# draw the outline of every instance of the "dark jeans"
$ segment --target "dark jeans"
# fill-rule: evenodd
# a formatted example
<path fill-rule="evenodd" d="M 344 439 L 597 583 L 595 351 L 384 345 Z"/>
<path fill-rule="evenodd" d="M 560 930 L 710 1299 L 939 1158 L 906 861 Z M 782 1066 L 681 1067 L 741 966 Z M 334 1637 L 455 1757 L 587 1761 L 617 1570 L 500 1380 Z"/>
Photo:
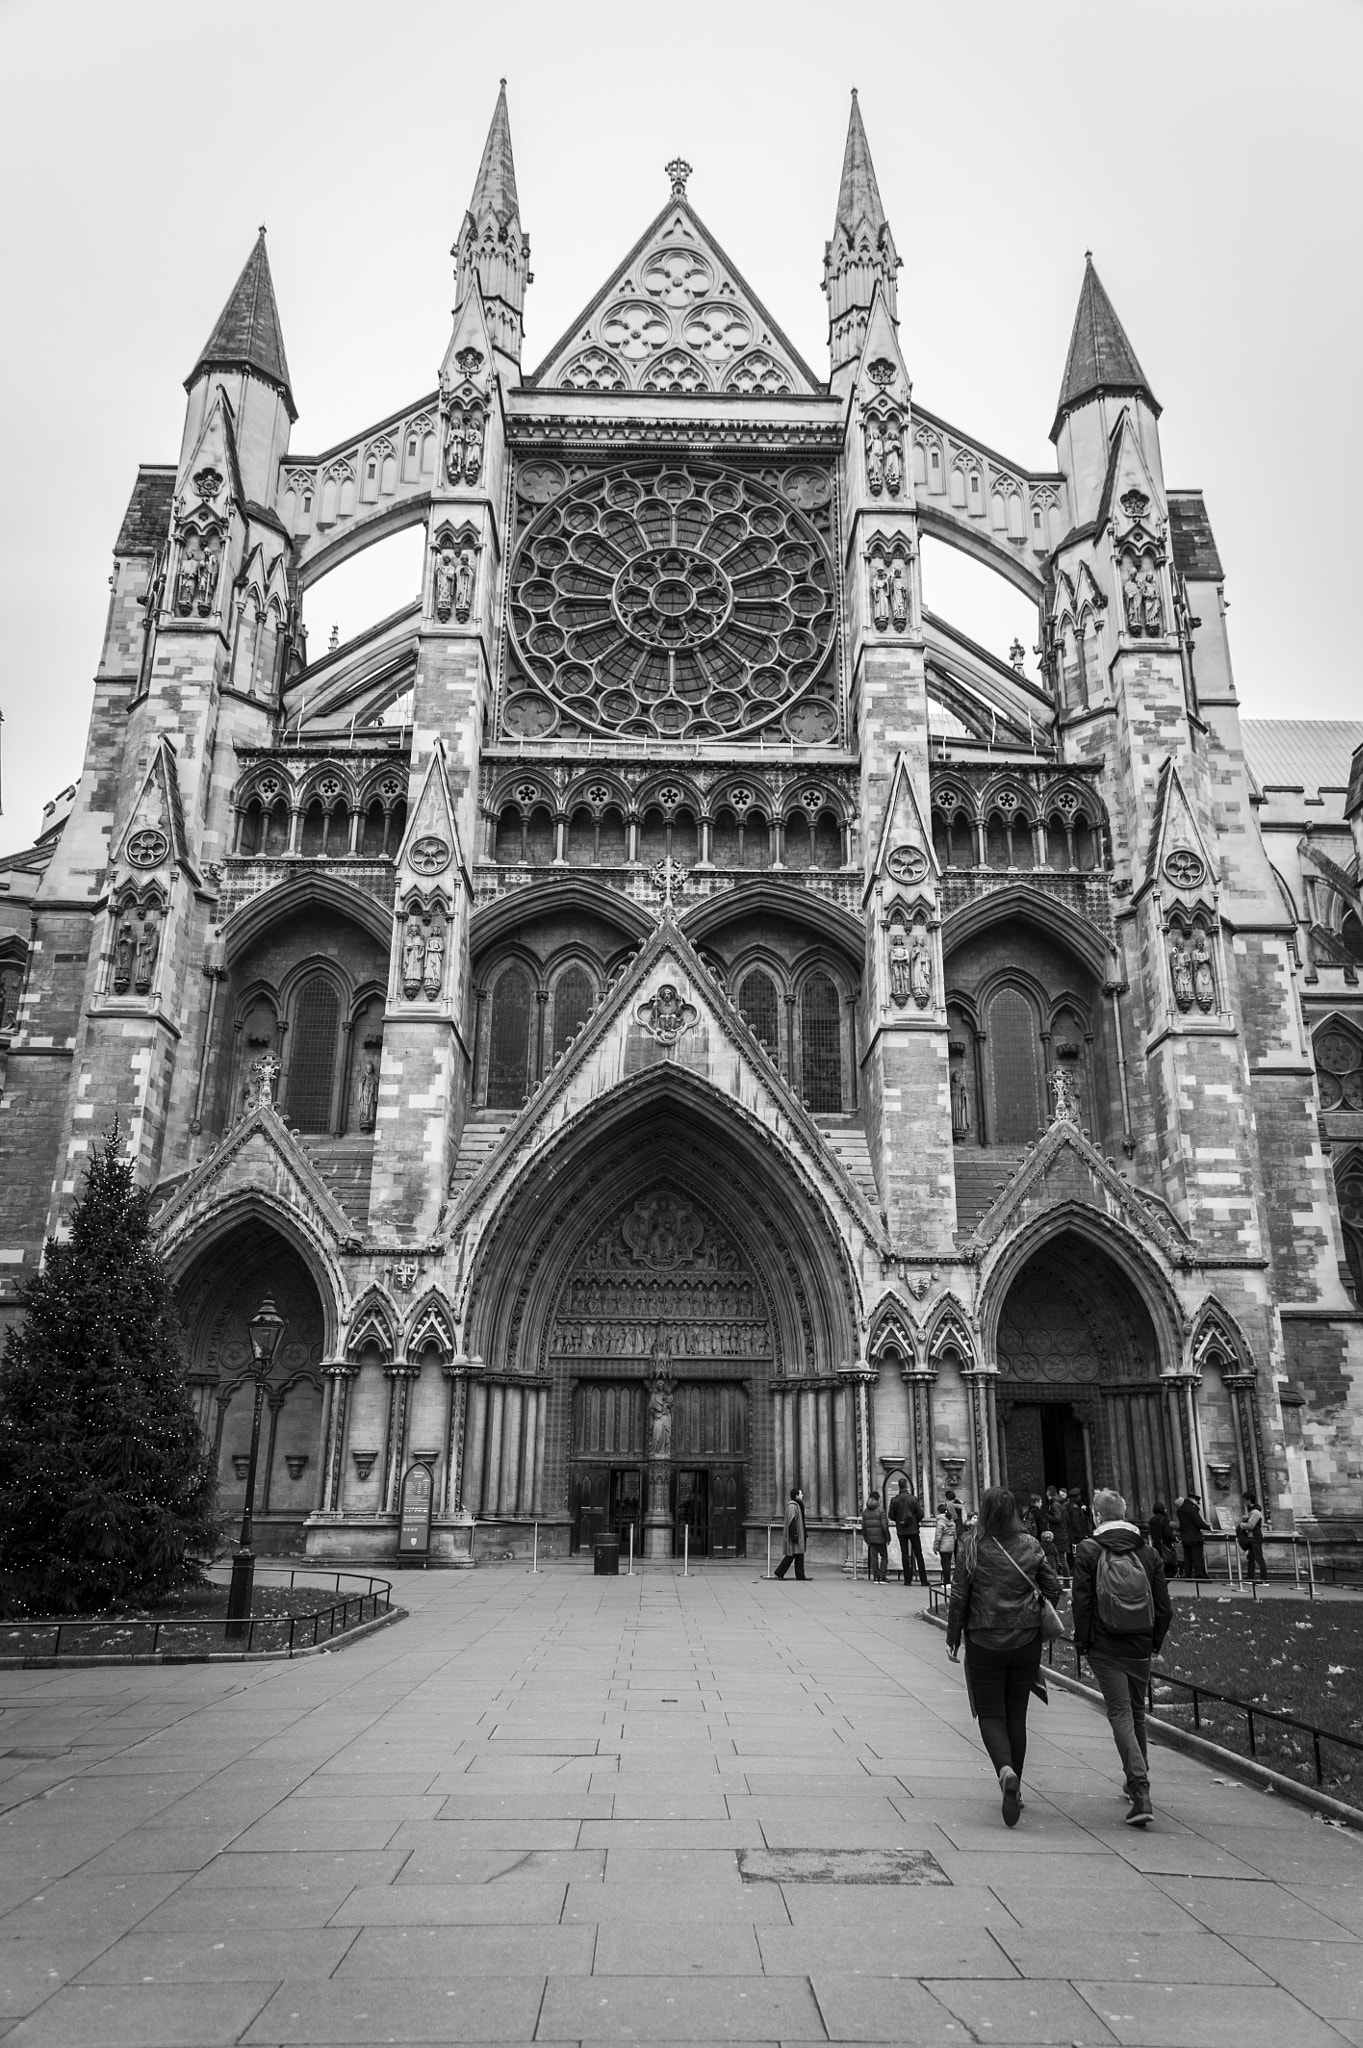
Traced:
<path fill-rule="evenodd" d="M 941 1570 L 942 1584 L 944 1588 L 950 1587 L 954 1563 L 954 1550 L 943 1553 L 938 1553 L 938 1560 Z"/>
<path fill-rule="evenodd" d="M 868 1575 L 871 1579 L 882 1582 L 888 1579 L 888 1545 L 867 1542 L 867 1561 Z"/>
<path fill-rule="evenodd" d="M 915 1571 L 921 1584 L 927 1586 L 928 1579 L 919 1530 L 915 1529 L 910 1532 L 901 1531 L 898 1536 L 904 1584 L 912 1583 Z"/>
<path fill-rule="evenodd" d="M 1148 1760 L 1146 1730 L 1146 1689 L 1150 1673 L 1150 1661 L 1124 1663 L 1098 1653 L 1088 1653 L 1086 1660 L 1102 1692 L 1108 1717 L 1123 1766 L 1128 1789 L 1148 1790 Z"/>
<path fill-rule="evenodd" d="M 1248 1577 L 1253 1580 L 1257 1573 L 1258 1577 L 1266 1581 L 1268 1576 L 1264 1556 L 1262 1540 L 1257 1541 L 1251 1540 L 1245 1553 L 1245 1564 Z"/>
<path fill-rule="evenodd" d="M 1040 1674 L 1042 1640 L 1039 1632 L 1033 1640 L 1019 1649 L 999 1650 L 977 1645 L 966 1638 L 965 1657 L 968 1677 L 982 1739 L 996 1772 L 1010 1766 L 1021 1777 L 1026 1754 L 1028 1705 L 1031 1687 Z"/>
<path fill-rule="evenodd" d="M 1182 1575 L 1186 1579 L 1199 1579 L 1207 1576 L 1206 1567 L 1204 1542 L 1200 1540 L 1195 1541 L 1185 1538 L 1183 1542 L 1184 1557 Z"/>
<path fill-rule="evenodd" d="M 783 1557 L 781 1563 L 775 1568 L 774 1577 L 783 1578 L 793 1561 L 795 1568 L 795 1578 L 799 1581 L 804 1581 L 806 1577 L 803 1554 L 788 1554 Z"/>

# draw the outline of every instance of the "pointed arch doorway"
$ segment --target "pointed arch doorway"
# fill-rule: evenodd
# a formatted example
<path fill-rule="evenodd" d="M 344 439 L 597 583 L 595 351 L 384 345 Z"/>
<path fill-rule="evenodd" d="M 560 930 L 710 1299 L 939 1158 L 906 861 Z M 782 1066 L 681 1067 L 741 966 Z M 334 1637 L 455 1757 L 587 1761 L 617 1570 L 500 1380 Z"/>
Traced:
<path fill-rule="evenodd" d="M 480 1520 L 538 1519 L 561 1528 L 565 1547 L 586 1547 L 598 1530 L 612 1528 L 644 1555 L 742 1556 L 797 1480 L 804 1488 L 812 1534 L 838 1532 L 855 1505 L 852 1393 L 837 1364 L 856 1355 L 857 1318 L 850 1269 L 841 1240 L 796 1175 L 707 1085 L 675 1070 L 651 1070 L 619 1087 L 533 1159 L 480 1251 L 471 1280 L 466 1342 L 484 1363 L 469 1396 L 463 1503 Z"/>

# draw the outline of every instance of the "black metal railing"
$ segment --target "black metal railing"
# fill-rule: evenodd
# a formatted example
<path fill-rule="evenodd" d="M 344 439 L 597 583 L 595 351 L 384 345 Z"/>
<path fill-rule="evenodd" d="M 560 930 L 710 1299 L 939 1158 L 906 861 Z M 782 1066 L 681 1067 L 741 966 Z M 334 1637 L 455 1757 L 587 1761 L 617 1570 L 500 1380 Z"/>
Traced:
<path fill-rule="evenodd" d="M 1183 1679 L 1163 1671 L 1152 1670 L 1147 1686 L 1147 1711 L 1153 1714 L 1174 1703 L 1167 1696 L 1175 1693 L 1183 1695 L 1191 1710 L 1193 1732 L 1203 1733 L 1203 1709 L 1209 1705 L 1229 1710 L 1232 1715 L 1244 1715 L 1249 1758 L 1261 1762 L 1259 1732 L 1264 1723 L 1291 1730 L 1310 1739 L 1315 1782 L 1318 1788 L 1326 1784 L 1322 1743 L 1363 1757 L 1363 1741 L 1335 1732 L 1284 1711 L 1223 1692 L 1204 1683 Z M 1072 1656 L 1076 1681 L 1084 1682 L 1083 1656 L 1070 1634 L 1051 1638 L 1045 1645 L 1047 1666 L 1054 1669 L 1056 1648 Z M 949 1594 L 945 1588 L 929 1586 L 930 1612 L 944 1618 Z M 1297 1762 L 1297 1757 L 1279 1758 L 1274 1763 Z M 1227 1731 L 1214 1729 L 1218 1737 Z"/>
<path fill-rule="evenodd" d="M 324 1576 L 334 1580 L 339 1599 L 299 1613 L 244 1617 L 234 1622 L 225 1615 L 195 1615 L 125 1620 L 117 1617 L 0 1622 L 0 1659 L 4 1656 L 8 1640 L 18 1635 L 25 1643 L 24 1659 L 80 1654 L 82 1642 L 89 1644 L 92 1632 L 105 1638 L 117 1634 L 118 1649 L 100 1649 L 96 1654 L 125 1659 L 176 1655 L 171 1643 L 175 1631 L 222 1631 L 233 1629 L 232 1644 L 248 1653 L 257 1649 L 292 1656 L 296 1650 L 315 1647 L 392 1609 L 392 1582 L 359 1574 L 338 1572 Z M 343 1579 L 363 1583 L 364 1591 L 342 1593 Z M 288 1586 L 293 1591 L 300 1572 L 296 1568 L 289 1571 Z M 183 1654 L 196 1658 L 208 1653 L 194 1650 Z M 280 1581 L 257 1581 L 258 1588 Z"/>

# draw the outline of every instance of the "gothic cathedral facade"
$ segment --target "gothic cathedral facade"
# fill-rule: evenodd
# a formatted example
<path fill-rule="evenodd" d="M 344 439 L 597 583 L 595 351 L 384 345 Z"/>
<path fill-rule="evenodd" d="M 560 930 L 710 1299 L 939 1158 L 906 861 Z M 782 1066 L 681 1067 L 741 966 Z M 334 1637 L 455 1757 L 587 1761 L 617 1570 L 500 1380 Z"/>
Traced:
<path fill-rule="evenodd" d="M 437 388 L 315 457 L 293 452 L 294 402 L 263 232 L 194 369 L 177 461 L 140 470 L 119 538 L 84 768 L 31 849 L 0 864 L 0 1317 L 62 1224 L 91 1144 L 113 1127 L 152 1195 L 225 1507 L 240 1506 L 253 1402 L 252 1317 L 268 1299 L 285 1323 L 268 1382 L 255 1524 L 262 1547 L 339 1559 L 394 1553 L 404 1497 L 430 1497 L 432 1555 L 456 1563 L 527 1543 L 567 1554 L 610 1527 L 644 1554 L 755 1555 L 793 1483 L 802 1485 L 813 1553 L 837 1557 L 864 1498 L 906 1475 L 926 1505 L 990 1486 L 1118 1485 L 1138 1513 L 1190 1491 L 1232 1511 L 1253 1490 L 1277 1529 L 1345 1540 L 1363 1528 L 1363 781 L 1362 728 L 1239 721 L 1225 629 L 1222 570 L 1201 493 L 1165 485 L 1156 399 L 1090 260 L 1043 473 L 1012 462 L 919 405 L 900 344 L 896 252 L 855 98 L 826 269 L 830 362 L 810 368 L 696 213 L 678 160 L 663 208 L 536 371 L 521 363 L 528 262 L 503 92 L 456 246 L 457 305 Z M 420 595 L 342 646 L 308 649 L 302 594 L 346 557 L 408 526 L 426 538 Z M 1039 679 L 922 606 L 923 537 L 965 550 L 1037 606 Z"/>

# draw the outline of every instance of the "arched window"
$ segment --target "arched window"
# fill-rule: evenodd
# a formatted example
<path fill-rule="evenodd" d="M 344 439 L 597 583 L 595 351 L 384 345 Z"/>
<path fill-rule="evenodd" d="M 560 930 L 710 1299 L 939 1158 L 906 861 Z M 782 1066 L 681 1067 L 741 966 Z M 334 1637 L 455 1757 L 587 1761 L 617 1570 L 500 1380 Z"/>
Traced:
<path fill-rule="evenodd" d="M 594 1003 L 594 990 L 590 976 L 584 968 L 575 966 L 565 970 L 554 987 L 552 1051 L 555 1059 L 561 1056 L 586 1022 Z"/>
<path fill-rule="evenodd" d="M 720 810 L 715 819 L 712 835 L 712 859 L 715 866 L 721 869 L 732 869 L 739 865 L 739 838 L 737 818 L 731 809 L 725 808 Z"/>
<path fill-rule="evenodd" d="M 771 857 L 770 832 L 767 820 L 760 812 L 750 811 L 745 817 L 743 835 L 743 865 L 749 868 L 760 869 L 769 866 Z"/>
<path fill-rule="evenodd" d="M 651 865 L 664 858 L 667 848 L 666 822 L 662 810 L 655 807 L 645 813 L 639 835 L 639 859 L 645 865 Z"/>
<path fill-rule="evenodd" d="M 838 1113 L 842 1108 L 840 1005 L 837 989 L 828 974 L 815 972 L 805 984 L 801 1000 L 801 1062 L 802 1092 L 806 1106 L 813 1112 Z"/>
<path fill-rule="evenodd" d="M 339 1002 L 337 992 L 328 975 L 316 974 L 304 981 L 296 1000 L 289 1041 L 288 1111 L 293 1124 L 303 1133 L 324 1133 L 332 1129 L 334 1088 L 339 1038 Z"/>
<path fill-rule="evenodd" d="M 813 822 L 806 811 L 793 811 L 786 817 L 784 835 L 784 851 L 785 865 L 790 868 L 805 869 L 815 866 L 815 843 Z"/>
<path fill-rule="evenodd" d="M 738 1006 L 742 1017 L 775 1061 L 779 1056 L 779 1001 L 775 984 L 771 976 L 762 970 L 753 970 L 744 978 L 739 993 Z"/>
<path fill-rule="evenodd" d="M 530 976 L 523 967 L 513 964 L 503 971 L 493 990 L 489 1044 L 487 1107 L 518 1109 L 527 1098 L 529 1078 L 530 1024 L 532 992 Z"/>
<path fill-rule="evenodd" d="M 670 842 L 672 855 L 682 866 L 689 867 L 694 865 L 698 857 L 699 843 L 697 822 L 690 809 L 680 809 L 672 816 L 670 831 Z"/>
<path fill-rule="evenodd" d="M 288 846 L 290 816 L 287 804 L 282 797 L 273 806 L 268 816 L 265 835 L 264 850 L 270 853 L 283 853 Z"/>
<path fill-rule="evenodd" d="M 587 806 L 577 806 L 569 817 L 567 837 L 567 858 L 570 865 L 589 866 L 595 863 L 597 855 L 596 823 L 592 812 Z"/>
<path fill-rule="evenodd" d="M 990 999 L 987 1016 L 987 1040 L 992 1099 L 991 1137 L 998 1144 L 1022 1143 L 1034 1138 L 1045 1123 L 1044 1079 L 1039 1028 L 1033 1005 L 1019 989 L 1004 987 Z"/>
<path fill-rule="evenodd" d="M 842 836 L 839 821 L 832 812 L 824 812 L 819 815 L 815 831 L 815 855 L 813 864 L 821 869 L 832 870 L 842 867 Z"/>
<path fill-rule="evenodd" d="M 601 819 L 599 844 L 600 850 L 600 863 L 608 865 L 621 865 L 625 862 L 627 845 L 625 820 L 622 812 L 616 806 L 607 809 Z"/>
<path fill-rule="evenodd" d="M 376 798 L 369 805 L 364 814 L 359 844 L 361 853 L 369 857 L 380 857 L 385 849 L 386 818 L 382 802 Z"/>
<path fill-rule="evenodd" d="M 555 857 L 555 827 L 552 815 L 546 807 L 538 806 L 531 812 L 529 834 L 529 859 L 533 865 L 549 865 Z"/>
<path fill-rule="evenodd" d="M 520 811 L 513 805 L 505 808 L 500 814 L 497 821 L 494 855 L 497 864 L 517 864 L 524 859 L 524 838 Z"/>

